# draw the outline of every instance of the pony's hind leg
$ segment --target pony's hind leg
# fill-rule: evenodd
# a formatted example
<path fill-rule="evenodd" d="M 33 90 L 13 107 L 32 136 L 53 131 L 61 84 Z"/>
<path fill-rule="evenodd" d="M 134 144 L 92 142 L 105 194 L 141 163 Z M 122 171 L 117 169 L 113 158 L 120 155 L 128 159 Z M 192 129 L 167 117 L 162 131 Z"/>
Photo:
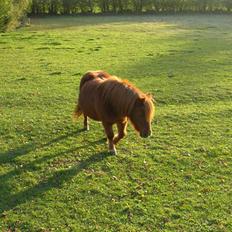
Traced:
<path fill-rule="evenodd" d="M 87 131 L 89 131 L 89 125 L 88 118 L 85 114 L 84 117 L 84 129 Z"/>
<path fill-rule="evenodd" d="M 109 149 L 109 152 L 116 155 L 117 154 L 115 146 L 113 141 L 114 137 L 114 133 L 113 131 L 112 124 L 104 123 L 103 121 L 103 127 L 104 125 L 105 132 L 107 136 Z"/>

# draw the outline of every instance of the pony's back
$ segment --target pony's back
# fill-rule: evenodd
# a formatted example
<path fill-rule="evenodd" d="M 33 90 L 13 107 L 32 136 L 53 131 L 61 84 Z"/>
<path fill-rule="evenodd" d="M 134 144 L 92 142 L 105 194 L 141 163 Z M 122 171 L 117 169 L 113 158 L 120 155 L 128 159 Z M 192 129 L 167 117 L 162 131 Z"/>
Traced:
<path fill-rule="evenodd" d="M 88 82 L 96 79 L 100 79 L 105 80 L 103 79 L 108 79 L 112 76 L 111 75 L 104 71 L 100 70 L 96 71 L 90 71 L 83 75 L 83 78 L 82 76 L 79 88 L 79 98 L 77 103 L 73 114 L 73 118 L 75 119 L 82 115 L 82 113 L 83 113 L 79 103 L 80 96 L 82 87 Z"/>
<path fill-rule="evenodd" d="M 83 75 L 82 79 L 81 77 L 80 87 L 80 91 L 81 89 L 85 83 L 91 80 L 93 80 L 97 78 L 103 79 L 107 79 L 111 77 L 111 75 L 106 72 L 100 70 L 98 71 L 90 71 Z"/>

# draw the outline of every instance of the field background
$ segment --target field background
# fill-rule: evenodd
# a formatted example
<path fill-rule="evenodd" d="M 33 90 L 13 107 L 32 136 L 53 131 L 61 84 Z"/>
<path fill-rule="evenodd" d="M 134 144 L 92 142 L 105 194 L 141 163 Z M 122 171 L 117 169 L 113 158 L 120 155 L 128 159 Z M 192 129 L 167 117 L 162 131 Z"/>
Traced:
<path fill-rule="evenodd" d="M 0 231 L 196 231 L 232 231 L 232 175 L 232 36 L 231 16 L 215 15 L 197 16 L 112 16 L 32 18 L 30 27 L 10 33 L 0 34 Z M 130 126 L 128 136 L 118 145 L 118 156 L 109 156 L 101 124 L 91 121 L 91 131 L 82 133 L 82 119 L 73 124 L 71 117 L 75 102 L 80 78 L 88 70 L 102 69 L 112 74 L 128 79 L 146 92 L 152 93 L 156 100 L 156 115 L 153 125 L 153 136 L 146 140 L 140 139 Z"/>

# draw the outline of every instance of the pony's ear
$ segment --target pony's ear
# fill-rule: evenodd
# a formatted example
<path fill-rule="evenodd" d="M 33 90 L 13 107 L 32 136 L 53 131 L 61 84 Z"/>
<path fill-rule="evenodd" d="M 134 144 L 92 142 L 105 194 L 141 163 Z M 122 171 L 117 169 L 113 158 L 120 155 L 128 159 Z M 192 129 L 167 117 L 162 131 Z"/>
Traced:
<path fill-rule="evenodd" d="M 139 101 L 143 103 L 145 102 L 146 98 L 145 97 L 141 97 L 140 99 L 139 97 Z"/>
<path fill-rule="evenodd" d="M 149 98 L 155 103 L 155 99 L 151 93 L 147 93 L 146 96 Z"/>
<path fill-rule="evenodd" d="M 139 97 L 136 101 L 137 104 L 140 105 L 144 103 L 146 99 L 145 97 Z"/>
<path fill-rule="evenodd" d="M 147 93 L 146 96 L 150 98 L 154 98 L 153 97 L 151 93 Z"/>

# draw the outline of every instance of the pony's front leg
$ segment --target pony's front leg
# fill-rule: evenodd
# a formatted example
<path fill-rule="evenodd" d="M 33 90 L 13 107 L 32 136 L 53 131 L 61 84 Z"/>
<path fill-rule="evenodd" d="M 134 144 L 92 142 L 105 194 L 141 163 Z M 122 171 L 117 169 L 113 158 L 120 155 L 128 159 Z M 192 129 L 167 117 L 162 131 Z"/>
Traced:
<path fill-rule="evenodd" d="M 89 131 L 89 125 L 88 118 L 85 114 L 84 116 L 84 130 Z"/>
<path fill-rule="evenodd" d="M 113 141 L 115 143 L 113 144 L 117 144 L 127 133 L 126 130 L 128 122 L 127 121 L 126 119 L 125 121 L 119 122 L 117 123 L 118 133 L 116 137 L 115 137 Z"/>
<path fill-rule="evenodd" d="M 117 151 L 116 153 L 116 149 L 113 141 L 114 136 L 113 127 L 112 129 L 112 124 L 106 123 L 103 122 L 103 125 L 105 130 L 106 136 L 107 134 L 109 148 L 109 152 L 111 152 L 111 153 L 116 155 Z"/>

